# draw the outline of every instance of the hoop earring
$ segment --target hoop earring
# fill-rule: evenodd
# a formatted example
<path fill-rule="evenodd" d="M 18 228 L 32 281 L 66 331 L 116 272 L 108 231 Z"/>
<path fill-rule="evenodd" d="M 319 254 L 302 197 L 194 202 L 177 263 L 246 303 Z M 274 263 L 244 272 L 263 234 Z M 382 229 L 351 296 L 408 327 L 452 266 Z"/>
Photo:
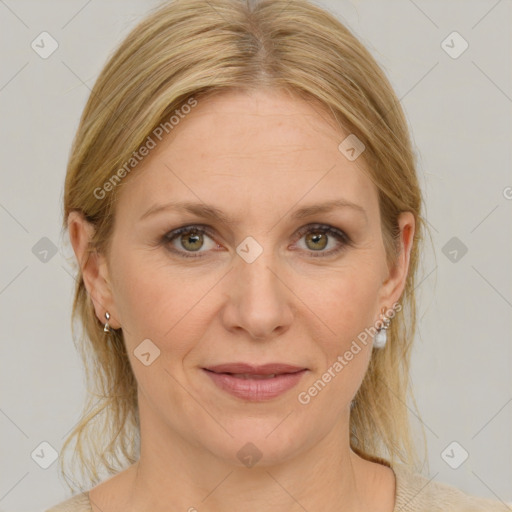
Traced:
<path fill-rule="evenodd" d="M 104 332 L 109 333 L 111 332 L 111 329 L 109 325 L 110 314 L 107 312 L 105 312 L 105 316 L 107 320 L 107 321 L 104 325 Z"/>

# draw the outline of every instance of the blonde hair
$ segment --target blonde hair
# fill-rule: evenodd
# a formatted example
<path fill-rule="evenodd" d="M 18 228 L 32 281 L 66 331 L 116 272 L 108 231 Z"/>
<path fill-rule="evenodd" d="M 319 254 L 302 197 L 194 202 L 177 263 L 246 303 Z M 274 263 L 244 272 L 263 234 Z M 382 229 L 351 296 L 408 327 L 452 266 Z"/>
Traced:
<path fill-rule="evenodd" d="M 69 212 L 80 211 L 95 229 L 88 251 L 108 254 L 114 219 L 116 198 L 128 175 L 99 200 L 95 191 L 102 188 L 145 142 L 155 129 L 192 98 L 198 101 L 216 93 L 267 87 L 289 92 L 326 107 L 333 119 L 347 133 L 354 134 L 367 146 L 362 157 L 378 190 L 383 235 L 388 261 L 392 263 L 397 255 L 398 215 L 406 210 L 413 213 L 416 223 L 409 272 L 401 299 L 402 311 L 392 320 L 388 333 L 390 340 L 383 350 L 374 351 L 367 372 L 352 404 L 350 423 L 351 448 L 365 459 L 417 465 L 417 456 L 411 434 L 407 406 L 408 397 L 414 401 L 409 382 L 410 352 L 416 325 L 415 282 L 424 224 L 421 214 L 423 201 L 416 174 L 414 157 L 404 114 L 388 80 L 371 55 L 349 30 L 332 15 L 304 0 L 177 0 L 163 4 L 132 30 L 102 70 L 85 107 L 71 152 L 65 181 L 63 225 L 65 231 Z M 64 443 L 62 453 L 66 452 L 72 440 L 76 438 L 75 454 L 81 472 L 94 485 L 100 482 L 99 469 L 111 475 L 138 460 L 140 439 L 136 381 L 125 348 L 122 329 L 112 331 L 110 344 L 96 315 L 78 267 L 72 317 L 79 319 L 84 331 L 77 346 L 84 361 L 89 392 L 82 417 Z M 61 470 L 66 480 L 71 474 L 61 456 Z M 83 488 L 75 479 L 70 488 Z"/>

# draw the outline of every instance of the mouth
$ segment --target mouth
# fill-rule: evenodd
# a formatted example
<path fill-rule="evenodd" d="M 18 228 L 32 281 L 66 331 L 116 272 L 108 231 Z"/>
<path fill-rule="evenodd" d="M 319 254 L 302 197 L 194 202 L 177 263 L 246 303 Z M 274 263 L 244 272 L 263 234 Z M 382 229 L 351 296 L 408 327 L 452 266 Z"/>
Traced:
<path fill-rule="evenodd" d="M 240 375 L 264 376 L 294 373 L 304 370 L 308 368 L 282 363 L 270 363 L 258 366 L 240 362 L 241 363 L 228 363 L 206 367 L 203 369 L 217 373 L 224 373 Z"/>
<path fill-rule="evenodd" d="M 294 387 L 308 370 L 307 368 L 281 363 L 273 363 L 257 366 L 245 363 L 231 363 L 202 368 L 220 390 L 247 401 L 260 401 L 272 399 L 284 393 Z"/>

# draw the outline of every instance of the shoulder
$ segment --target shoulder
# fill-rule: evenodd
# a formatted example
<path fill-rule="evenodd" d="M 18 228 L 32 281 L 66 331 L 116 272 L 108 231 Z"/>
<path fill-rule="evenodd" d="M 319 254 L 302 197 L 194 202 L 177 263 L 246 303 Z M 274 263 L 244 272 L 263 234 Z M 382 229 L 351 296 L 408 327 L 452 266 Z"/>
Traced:
<path fill-rule="evenodd" d="M 83 492 L 72 497 L 55 505 L 51 508 L 46 510 L 45 512 L 92 512 L 88 492 Z"/>
<path fill-rule="evenodd" d="M 441 483 L 420 474 L 403 464 L 394 464 L 392 468 L 396 477 L 395 512 L 440 512 L 449 510 L 451 512 L 506 512 L 512 509 L 502 502 L 469 495 L 457 488 L 450 485 Z"/>

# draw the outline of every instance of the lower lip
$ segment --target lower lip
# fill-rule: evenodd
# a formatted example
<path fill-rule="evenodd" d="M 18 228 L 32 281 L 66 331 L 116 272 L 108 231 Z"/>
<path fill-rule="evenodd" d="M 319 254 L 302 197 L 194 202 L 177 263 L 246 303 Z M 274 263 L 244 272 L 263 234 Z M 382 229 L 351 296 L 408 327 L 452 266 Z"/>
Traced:
<path fill-rule="evenodd" d="M 277 375 L 274 377 L 266 379 L 246 379 L 235 377 L 232 375 L 203 370 L 213 381 L 219 388 L 236 397 L 252 401 L 262 401 L 274 398 L 295 387 L 307 370 L 302 370 L 295 373 Z"/>

